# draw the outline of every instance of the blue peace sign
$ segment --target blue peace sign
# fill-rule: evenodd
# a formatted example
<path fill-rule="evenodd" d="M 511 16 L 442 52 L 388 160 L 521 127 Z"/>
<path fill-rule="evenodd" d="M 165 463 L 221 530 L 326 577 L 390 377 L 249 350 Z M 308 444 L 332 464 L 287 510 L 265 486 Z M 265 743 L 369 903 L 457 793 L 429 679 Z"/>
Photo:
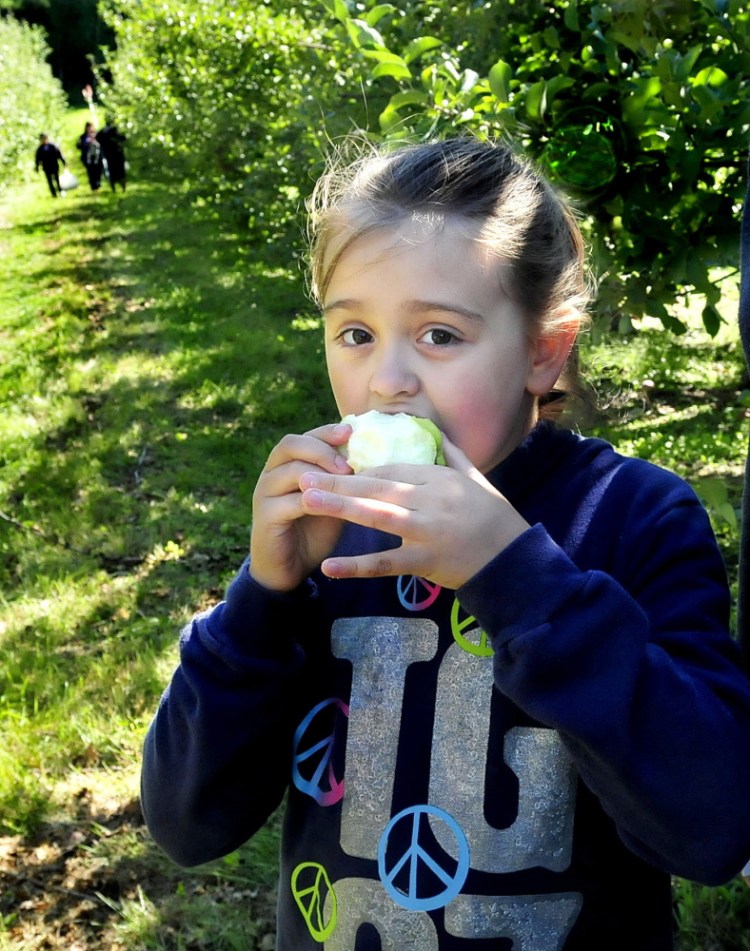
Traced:
<path fill-rule="evenodd" d="M 332 760 L 333 746 L 335 738 L 333 726 L 329 735 L 305 749 L 302 749 L 302 742 L 309 727 L 326 714 L 322 712 L 333 708 L 334 716 L 340 712 L 345 716 L 349 715 L 349 706 L 337 698 L 329 698 L 316 705 L 303 720 L 294 734 L 293 782 L 300 791 L 309 795 L 321 806 L 332 806 L 344 797 L 344 781 L 335 776 Z M 312 778 L 306 778 L 301 771 L 304 764 L 313 770 Z"/>
<path fill-rule="evenodd" d="M 386 891 L 402 907 L 415 911 L 428 911 L 443 907 L 458 895 L 467 877 L 470 865 L 470 850 L 465 834 L 458 824 L 448 813 L 436 806 L 421 805 L 407 808 L 392 818 L 381 837 L 378 849 L 378 864 L 380 879 Z M 423 822 L 428 824 L 431 818 L 437 818 L 447 825 L 455 837 L 458 852 L 456 870 L 449 871 L 419 845 L 420 828 Z M 411 823 L 410 846 L 388 869 L 386 854 L 390 836 L 397 825 Z M 436 893 L 422 896 L 418 895 L 419 869 L 422 863 L 445 888 Z M 408 892 L 403 891 L 395 885 L 396 878 L 406 867 L 408 872 Z"/>

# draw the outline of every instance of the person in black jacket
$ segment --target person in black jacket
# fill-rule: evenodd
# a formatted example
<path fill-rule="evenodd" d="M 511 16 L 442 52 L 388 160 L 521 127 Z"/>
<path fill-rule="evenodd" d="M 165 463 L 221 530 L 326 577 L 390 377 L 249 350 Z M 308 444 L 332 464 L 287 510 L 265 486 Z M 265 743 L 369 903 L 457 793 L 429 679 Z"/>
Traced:
<path fill-rule="evenodd" d="M 126 185 L 126 163 L 124 147 L 126 136 L 120 131 L 112 120 L 108 118 L 107 125 L 97 133 L 96 138 L 100 145 L 107 170 L 107 174 L 113 193 L 118 183 L 124 192 Z"/>
<path fill-rule="evenodd" d="M 66 162 L 58 146 L 49 140 L 48 134 L 42 133 L 39 137 L 40 143 L 35 154 L 35 171 L 42 167 L 49 186 L 52 197 L 57 197 L 62 191 L 59 179 L 59 164 L 66 165 Z"/>

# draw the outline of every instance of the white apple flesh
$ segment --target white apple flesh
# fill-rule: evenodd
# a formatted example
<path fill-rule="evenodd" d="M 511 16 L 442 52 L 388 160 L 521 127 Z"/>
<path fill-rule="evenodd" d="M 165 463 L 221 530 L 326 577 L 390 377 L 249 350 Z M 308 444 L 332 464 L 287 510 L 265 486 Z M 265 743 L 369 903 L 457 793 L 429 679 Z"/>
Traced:
<path fill-rule="evenodd" d="M 343 452 L 355 473 L 366 469 L 395 464 L 435 464 L 441 454 L 441 434 L 433 422 L 402 413 L 386 414 L 373 410 L 363 414 L 345 416 L 342 421 L 352 426 L 353 432 Z"/>

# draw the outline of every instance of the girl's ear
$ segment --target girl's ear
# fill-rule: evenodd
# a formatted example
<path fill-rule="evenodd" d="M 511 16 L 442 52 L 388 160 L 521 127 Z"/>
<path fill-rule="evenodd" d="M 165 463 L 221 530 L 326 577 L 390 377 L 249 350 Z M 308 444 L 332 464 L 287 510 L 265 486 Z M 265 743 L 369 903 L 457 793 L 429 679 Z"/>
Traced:
<path fill-rule="evenodd" d="M 567 320 L 558 324 L 554 329 L 539 336 L 532 344 L 530 368 L 526 389 L 533 395 L 538 397 L 547 396 L 555 386 L 577 337 L 580 325 L 580 317 L 572 312 Z"/>

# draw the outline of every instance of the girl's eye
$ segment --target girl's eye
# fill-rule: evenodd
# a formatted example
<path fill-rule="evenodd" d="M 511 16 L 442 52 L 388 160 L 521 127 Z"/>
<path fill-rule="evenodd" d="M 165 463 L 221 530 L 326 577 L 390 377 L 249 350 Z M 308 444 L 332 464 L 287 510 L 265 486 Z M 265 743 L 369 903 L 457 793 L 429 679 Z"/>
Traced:
<path fill-rule="evenodd" d="M 371 342 L 372 336 L 368 332 L 361 328 L 349 328 L 341 333 L 340 337 L 345 344 L 357 346 Z"/>
<path fill-rule="evenodd" d="M 426 342 L 432 345 L 443 346 L 453 343 L 457 340 L 456 335 L 450 331 L 442 328 L 432 328 L 424 334 L 422 339 Z"/>

